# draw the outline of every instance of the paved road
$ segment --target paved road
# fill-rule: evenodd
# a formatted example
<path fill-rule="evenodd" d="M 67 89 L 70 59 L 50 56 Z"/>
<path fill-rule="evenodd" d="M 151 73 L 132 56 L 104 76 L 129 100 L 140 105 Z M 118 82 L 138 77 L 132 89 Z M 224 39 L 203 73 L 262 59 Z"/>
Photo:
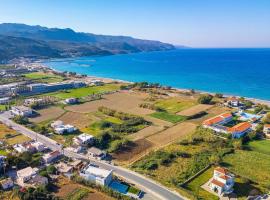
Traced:
<path fill-rule="evenodd" d="M 68 150 L 64 149 L 63 153 L 68 157 L 80 159 L 89 160 L 93 163 L 101 167 L 109 170 L 113 170 L 115 174 L 133 183 L 139 187 L 146 192 L 145 199 L 164 200 L 181 200 L 186 199 L 175 192 L 171 191 L 150 179 L 130 170 L 117 166 L 112 165 L 107 163 L 103 161 L 99 161 L 90 158 L 84 155 L 78 154 Z M 62 146 L 55 141 L 47 137 L 30 130 L 25 127 L 18 124 L 9 119 L 9 112 L 4 113 L 0 114 L 0 121 L 15 130 L 29 137 L 42 143 L 48 147 L 53 150 L 58 150 L 62 151 Z"/>

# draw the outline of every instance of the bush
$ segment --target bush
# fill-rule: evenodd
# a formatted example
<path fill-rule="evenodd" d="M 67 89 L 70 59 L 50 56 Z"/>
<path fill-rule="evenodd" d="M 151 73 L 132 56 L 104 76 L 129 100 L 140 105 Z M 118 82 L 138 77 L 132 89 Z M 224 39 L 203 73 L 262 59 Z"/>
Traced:
<path fill-rule="evenodd" d="M 213 98 L 213 96 L 208 94 L 201 94 L 198 99 L 198 103 L 203 104 L 210 104 Z"/>

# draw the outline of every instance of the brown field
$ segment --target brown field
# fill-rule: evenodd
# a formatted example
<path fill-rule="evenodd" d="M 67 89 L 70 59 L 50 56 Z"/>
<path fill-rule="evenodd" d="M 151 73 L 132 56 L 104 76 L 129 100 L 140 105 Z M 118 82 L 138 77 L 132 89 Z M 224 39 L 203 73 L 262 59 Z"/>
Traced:
<path fill-rule="evenodd" d="M 114 94 L 104 95 L 103 98 L 105 99 L 85 103 L 83 104 L 65 107 L 65 110 L 66 109 L 73 112 L 86 113 L 93 112 L 97 111 L 100 106 L 103 106 L 120 111 L 127 112 L 132 114 L 143 115 L 149 114 L 155 112 L 153 111 L 148 109 L 140 108 L 139 106 L 144 100 L 147 96 L 147 94 L 134 92 L 135 93 L 129 93 L 119 92 Z"/>
<path fill-rule="evenodd" d="M 149 126 L 137 132 L 130 135 L 129 138 L 130 139 L 133 141 L 145 138 L 152 135 L 157 132 L 162 130 L 163 128 L 159 126 Z"/>
<path fill-rule="evenodd" d="M 68 179 L 64 177 L 60 176 L 57 181 L 56 184 L 57 190 L 55 193 L 56 196 L 62 198 L 60 199 L 65 199 L 71 193 L 76 189 L 84 187 L 84 186 L 78 184 L 73 182 Z M 107 196 L 90 188 L 86 188 L 89 189 L 89 193 L 87 197 L 83 198 L 85 200 L 96 200 L 94 199 L 103 200 L 112 200 L 113 198 Z"/>
<path fill-rule="evenodd" d="M 80 113 L 72 112 L 67 112 L 59 118 L 57 118 L 65 123 L 63 124 L 70 124 L 80 129 L 82 129 L 87 128 L 89 124 L 94 122 L 94 120 L 89 115 Z"/>
<path fill-rule="evenodd" d="M 187 122 L 183 122 L 165 130 L 149 137 L 146 139 L 154 143 L 157 147 L 161 147 L 167 145 L 184 137 L 188 134 L 196 129 L 196 125 L 193 123 Z"/>
<path fill-rule="evenodd" d="M 38 111 L 38 112 L 40 115 L 36 117 L 28 119 L 32 122 L 37 123 L 38 123 L 49 120 L 52 120 L 59 117 L 66 112 L 62 109 L 62 108 L 54 106 L 51 106 L 51 107 L 39 110 Z"/>
<path fill-rule="evenodd" d="M 123 162 L 132 162 L 136 160 L 147 153 L 149 153 L 150 150 L 153 146 L 153 144 L 149 141 L 145 139 L 142 139 L 135 141 L 132 145 L 124 149 L 120 152 L 112 154 L 112 157 L 118 161 Z"/>
<path fill-rule="evenodd" d="M 191 116 L 203 111 L 205 111 L 212 107 L 213 107 L 213 105 L 199 104 L 194 106 L 193 106 L 190 108 L 184 110 L 177 113 L 178 115 L 187 116 Z"/>
<path fill-rule="evenodd" d="M 168 126 L 166 127 L 170 126 L 174 125 L 170 122 L 166 121 L 156 118 L 149 116 L 144 116 L 144 117 L 146 120 L 151 122 L 155 125 L 163 127 Z"/>

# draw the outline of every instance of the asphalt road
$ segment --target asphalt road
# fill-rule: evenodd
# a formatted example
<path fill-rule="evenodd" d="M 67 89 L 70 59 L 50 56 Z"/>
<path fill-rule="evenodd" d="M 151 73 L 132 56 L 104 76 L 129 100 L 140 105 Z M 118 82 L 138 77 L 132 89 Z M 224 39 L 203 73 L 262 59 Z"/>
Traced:
<path fill-rule="evenodd" d="M 84 155 L 79 154 L 63 149 L 63 153 L 68 157 L 80 159 L 89 160 L 94 164 L 98 165 L 99 167 L 114 171 L 114 175 L 115 174 L 132 183 L 139 187 L 146 192 L 145 199 L 162 200 L 181 200 L 186 199 L 175 192 L 168 189 L 156 182 L 148 178 L 130 170 L 117 166 L 112 165 L 105 162 L 92 159 Z M 62 146 L 55 141 L 47 137 L 37 133 L 23 126 L 16 123 L 9 119 L 10 116 L 8 112 L 0 113 L 0 121 L 18 132 L 19 132 L 34 140 L 36 140 L 42 143 L 48 147 L 53 150 L 57 150 L 62 151 Z"/>

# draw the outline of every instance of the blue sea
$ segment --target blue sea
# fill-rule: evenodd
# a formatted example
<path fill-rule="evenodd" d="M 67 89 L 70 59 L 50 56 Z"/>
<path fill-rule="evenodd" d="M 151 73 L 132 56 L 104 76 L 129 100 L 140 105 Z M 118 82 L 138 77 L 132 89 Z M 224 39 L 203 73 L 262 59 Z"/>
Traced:
<path fill-rule="evenodd" d="M 55 70 L 64 71 L 70 71 L 93 76 L 104 77 L 124 80 L 129 81 L 146 81 L 179 88 L 193 89 L 202 91 L 215 92 L 232 95 L 236 95 L 266 100 L 270 100 L 270 49 L 201 49 L 192 48 L 188 49 L 180 49 L 169 51 L 152 52 L 106 56 L 98 57 L 98 56 L 74 58 L 70 59 L 51 60 L 44 63 Z"/>

